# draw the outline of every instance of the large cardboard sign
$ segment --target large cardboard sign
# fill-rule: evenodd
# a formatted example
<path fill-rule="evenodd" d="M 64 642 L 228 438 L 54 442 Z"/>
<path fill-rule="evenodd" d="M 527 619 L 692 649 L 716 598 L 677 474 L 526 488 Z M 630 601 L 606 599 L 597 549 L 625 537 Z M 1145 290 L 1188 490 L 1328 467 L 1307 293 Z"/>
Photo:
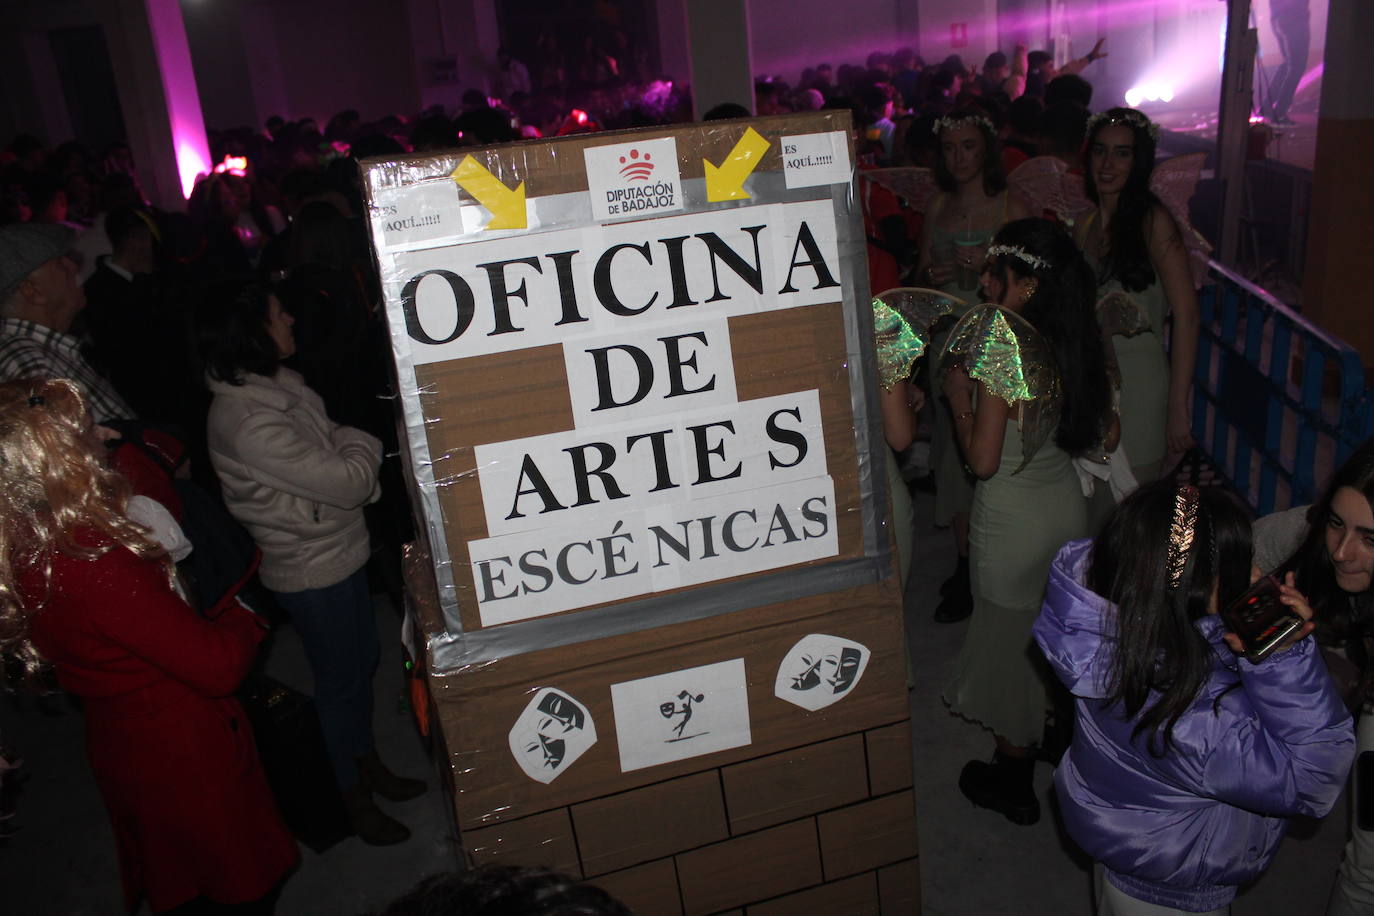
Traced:
<path fill-rule="evenodd" d="M 765 901 L 780 909 L 911 913 L 919 908 L 902 622 L 890 547 L 875 395 L 870 309 L 847 113 L 819 113 L 559 139 L 363 164 L 398 374 L 408 462 L 426 541 L 410 554 L 407 589 L 423 625 L 427 682 L 467 860 L 551 866 L 598 882 L 643 912 L 718 913 Z"/>
<path fill-rule="evenodd" d="M 840 561 L 886 557 L 877 502 L 882 477 L 867 470 L 873 423 L 865 410 L 867 306 L 859 223 L 849 190 L 854 171 L 846 117 L 828 113 L 579 137 L 363 165 L 371 222 L 396 353 L 410 455 L 448 631 L 466 663 L 484 654 L 483 630 L 527 623 L 499 642 L 502 657 L 570 640 L 529 622 L 599 608 L 637 608 L 579 632 L 580 640 L 761 604 L 777 592 L 721 598 L 720 585 L 790 571 L 788 585 L 798 596 L 835 587 L 833 579 L 806 585 L 808 572 Z"/>

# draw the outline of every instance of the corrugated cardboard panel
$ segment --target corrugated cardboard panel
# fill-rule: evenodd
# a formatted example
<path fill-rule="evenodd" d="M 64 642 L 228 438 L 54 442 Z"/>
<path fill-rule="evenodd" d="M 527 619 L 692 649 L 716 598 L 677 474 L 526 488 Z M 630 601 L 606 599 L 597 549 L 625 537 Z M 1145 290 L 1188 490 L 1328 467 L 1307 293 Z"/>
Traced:
<path fill-rule="evenodd" d="M 746 907 L 746 916 L 798 916 L 802 914 L 823 914 L 827 916 L 877 916 L 880 912 L 877 880 L 874 873 L 867 873 Z"/>
<path fill-rule="evenodd" d="M 734 839 L 678 856 L 678 871 L 687 916 L 700 916 L 756 900 L 770 898 L 819 883 L 821 879 L 820 860 L 814 821 L 810 818 Z"/>
<path fill-rule="evenodd" d="M 913 794 L 910 790 L 821 815 L 818 819 L 826 879 L 831 880 L 915 856 L 917 852 L 917 838 Z"/>
<path fill-rule="evenodd" d="M 911 724 L 907 720 L 887 727 L 871 730 L 865 734 L 871 794 L 875 796 L 885 795 L 913 785 Z"/>
<path fill-rule="evenodd" d="M 460 824 L 468 829 L 727 764 L 898 721 L 907 716 L 901 619 L 892 611 L 887 586 L 872 586 L 581 644 L 574 651 L 557 650 L 529 653 L 431 680 L 437 711 L 447 733 L 463 736 L 450 746 Z M 611 684 L 737 658 L 743 659 L 747 680 L 752 741 L 746 746 L 630 772 L 622 772 L 610 693 Z M 600 738 L 587 752 L 548 785 L 534 781 L 520 769 L 509 747 L 509 732 L 536 690 L 554 687 L 586 705 Z M 774 684 L 782 659 L 801 638 L 813 632 L 847 638 L 870 648 L 872 655 L 851 696 L 813 713 L 774 697 Z"/>
<path fill-rule="evenodd" d="M 493 863 L 544 866 L 579 877 L 582 873 L 567 808 L 558 809 L 478 830 L 464 831 L 462 843 L 477 866 Z"/>
<path fill-rule="evenodd" d="M 728 836 L 719 775 L 712 770 L 587 802 L 573 807 L 572 814 L 587 875 L 597 875 L 718 841 Z"/>
<path fill-rule="evenodd" d="M 452 557 L 464 631 L 480 629 L 466 542 L 488 536 L 473 446 L 571 430 L 574 424 L 560 347 L 540 347 L 419 366 L 417 373 L 429 442 Z M 739 399 L 749 400 L 813 389 L 819 391 L 827 464 L 834 475 L 840 554 L 821 561 L 826 563 L 863 554 L 851 397 L 847 375 L 834 369 L 846 361 L 842 305 L 832 304 L 734 317 L 728 321 Z M 657 593 L 669 596 L 681 589 Z"/>
<path fill-rule="evenodd" d="M 863 736 L 856 734 L 725 767 L 722 772 L 732 834 L 736 835 L 845 805 L 868 797 L 864 766 Z"/>
<path fill-rule="evenodd" d="M 590 883 L 600 887 L 630 908 L 638 916 L 683 916 L 674 860 L 667 858 L 591 879 Z"/>
<path fill-rule="evenodd" d="M 722 123 L 704 132 L 696 125 L 680 128 L 659 128 L 610 131 L 559 138 L 555 144 L 547 141 L 527 141 L 486 149 L 464 149 L 432 155 L 402 156 L 387 160 L 397 165 L 378 175 L 379 187 L 398 186 L 424 176 L 447 175 L 469 154 L 511 188 L 519 181 L 527 183 L 526 194 L 532 197 L 588 190 L 583 164 L 583 149 L 631 141 L 646 134 L 677 137 L 680 143 L 681 177 L 685 180 L 701 178 L 704 173 L 703 159 L 718 163 L 728 155 L 748 126 L 772 140 L 790 133 L 829 131 L 850 131 L 852 122 L 848 111 L 820 111 L 799 115 L 749 118 L 747 122 Z M 782 148 L 775 142 L 763 155 L 755 171 L 770 172 L 782 170 Z M 377 159 L 364 162 L 364 170 L 370 173 Z"/>

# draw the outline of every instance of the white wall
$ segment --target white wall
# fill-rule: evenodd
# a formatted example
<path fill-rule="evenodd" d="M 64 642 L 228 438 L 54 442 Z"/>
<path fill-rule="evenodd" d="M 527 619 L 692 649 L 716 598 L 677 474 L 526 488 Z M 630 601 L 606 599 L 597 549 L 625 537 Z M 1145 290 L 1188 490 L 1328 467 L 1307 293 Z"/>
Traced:
<path fill-rule="evenodd" d="M 920 0 L 919 7 L 920 41 L 916 48 L 927 64 L 937 64 L 951 54 L 959 54 L 966 66 L 981 66 L 987 55 L 998 49 L 997 0 Z M 952 41 L 951 27 L 962 23 L 967 40 L 965 47 L 956 47 Z M 1005 53 L 1010 53 L 1012 48 L 1004 48 Z"/>
<path fill-rule="evenodd" d="M 748 0 L 753 70 L 755 74 L 781 76 L 786 82 L 795 85 L 803 68 L 826 62 L 836 69 L 846 63 L 861 65 L 872 51 L 890 52 L 904 45 L 916 46 L 916 37 L 908 26 L 914 0 Z M 926 5 L 933 0 L 922 0 L 919 6 L 923 24 Z M 945 0 L 953 6 L 966 0 Z"/>

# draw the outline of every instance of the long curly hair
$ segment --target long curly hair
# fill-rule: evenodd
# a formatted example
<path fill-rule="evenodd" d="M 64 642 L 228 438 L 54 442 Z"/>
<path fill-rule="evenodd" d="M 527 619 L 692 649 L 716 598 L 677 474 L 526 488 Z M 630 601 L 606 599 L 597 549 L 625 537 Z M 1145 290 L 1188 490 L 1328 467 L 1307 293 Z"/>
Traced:
<path fill-rule="evenodd" d="M 17 663 L 23 676 L 33 679 L 45 666 L 45 661 L 30 640 L 30 620 L 45 604 L 51 588 L 52 556 L 55 551 L 91 559 L 119 544 L 149 560 L 165 553 L 164 549 L 125 514 L 131 490 L 124 479 L 105 465 L 98 453 L 85 401 L 76 385 L 67 379 L 27 379 L 0 384 L 0 653 Z M 17 584 L 18 571 L 38 568 L 46 585 L 40 595 L 25 594 Z M 105 546 L 93 547 L 78 541 L 77 532 L 94 533 Z"/>
<path fill-rule="evenodd" d="M 1012 276 L 1035 279 L 1035 293 L 1022 305 L 1021 314 L 1048 342 L 1060 377 L 1063 401 L 1055 443 L 1073 455 L 1100 444 L 1111 401 L 1106 364 L 1095 308 L 1095 285 L 1091 269 L 1066 231 L 1056 223 L 1035 216 L 1009 222 L 998 231 L 993 244 L 1017 249 L 1039 262 L 1038 266 L 1012 254 L 994 256 L 987 267 L 1005 286 Z"/>
<path fill-rule="evenodd" d="M 1100 202 L 1091 160 L 1098 135 L 1109 126 L 1126 126 L 1132 133 L 1132 163 L 1108 231 L 1108 250 L 1099 268 L 1098 281 L 1103 284 L 1115 277 L 1126 291 L 1139 292 L 1154 284 L 1156 277 L 1149 251 L 1146 222 L 1151 213 L 1167 213 L 1159 199 L 1149 187 L 1155 161 L 1157 145 L 1148 128 L 1149 118 L 1134 109 L 1115 107 L 1090 121 L 1084 154 L 1084 184 L 1087 197 L 1095 204 Z"/>

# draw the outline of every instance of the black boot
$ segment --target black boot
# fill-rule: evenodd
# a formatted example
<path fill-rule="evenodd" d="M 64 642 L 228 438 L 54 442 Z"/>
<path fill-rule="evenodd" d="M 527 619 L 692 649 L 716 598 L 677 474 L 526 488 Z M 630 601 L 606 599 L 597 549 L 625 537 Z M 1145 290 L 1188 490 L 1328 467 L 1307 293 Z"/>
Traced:
<path fill-rule="evenodd" d="M 954 623 L 965 619 L 972 613 L 973 607 L 968 557 L 960 557 L 954 573 L 941 585 L 942 599 L 934 613 L 934 620 L 939 623 Z"/>
<path fill-rule="evenodd" d="M 975 805 L 1002 813 L 1007 819 L 1018 825 L 1027 826 L 1035 824 L 1040 818 L 1040 805 L 1033 788 L 1034 756 L 1012 757 L 996 752 L 992 762 L 971 761 L 964 766 L 959 779 L 959 789 Z"/>
<path fill-rule="evenodd" d="M 381 760 L 375 749 L 356 759 L 361 783 L 370 790 L 388 801 L 406 801 L 422 795 L 426 790 L 426 783 L 422 780 L 400 777 L 390 771 Z"/>
<path fill-rule="evenodd" d="M 344 803 L 355 833 L 365 844 L 377 846 L 396 845 L 410 838 L 410 831 L 404 825 L 385 814 L 376 806 L 366 785 L 361 782 L 343 791 Z"/>
<path fill-rule="evenodd" d="M 969 579 L 969 561 L 967 556 L 958 556 L 956 568 L 948 578 L 942 582 L 939 592 L 942 597 L 948 595 L 952 589 L 959 588 L 967 590 Z"/>

